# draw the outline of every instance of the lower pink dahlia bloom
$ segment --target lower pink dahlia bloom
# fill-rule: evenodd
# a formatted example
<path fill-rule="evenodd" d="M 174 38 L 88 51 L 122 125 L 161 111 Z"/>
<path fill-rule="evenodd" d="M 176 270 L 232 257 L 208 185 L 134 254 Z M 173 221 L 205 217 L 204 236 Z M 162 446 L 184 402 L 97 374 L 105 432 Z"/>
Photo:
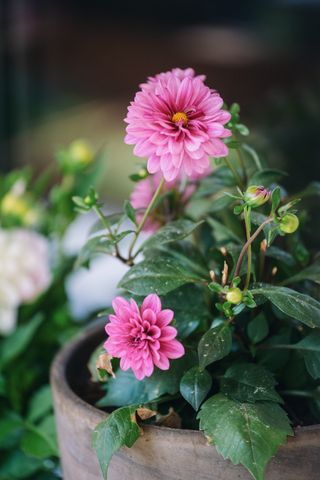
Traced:
<path fill-rule="evenodd" d="M 121 297 L 116 297 L 112 303 L 116 315 L 109 315 L 109 322 L 105 328 L 109 337 L 104 345 L 107 352 L 114 357 L 120 358 L 120 367 L 123 371 L 131 368 L 138 381 L 151 376 L 155 366 L 162 370 L 169 370 L 169 359 L 176 359 L 182 357 L 185 352 L 183 345 L 175 339 L 177 332 L 175 328 L 169 325 L 173 319 L 174 312 L 168 309 L 162 310 L 160 298 L 155 294 L 150 294 L 144 300 L 140 309 L 132 298 L 129 302 Z"/>
<path fill-rule="evenodd" d="M 223 126 L 230 120 L 229 112 L 222 110 L 223 101 L 219 94 L 204 84 L 204 76 L 195 76 L 193 69 L 174 69 L 170 72 L 166 72 L 150 78 L 146 84 L 142 84 L 141 88 L 128 108 L 128 113 L 125 121 L 128 125 L 125 140 L 127 144 L 135 145 L 134 151 L 135 155 L 148 158 L 147 169 L 152 174 L 161 170 L 166 181 L 172 181 L 183 173 L 189 177 L 205 172 L 209 165 L 209 157 L 225 157 L 228 153 L 228 149 L 221 139 L 230 136 L 231 132 Z"/>

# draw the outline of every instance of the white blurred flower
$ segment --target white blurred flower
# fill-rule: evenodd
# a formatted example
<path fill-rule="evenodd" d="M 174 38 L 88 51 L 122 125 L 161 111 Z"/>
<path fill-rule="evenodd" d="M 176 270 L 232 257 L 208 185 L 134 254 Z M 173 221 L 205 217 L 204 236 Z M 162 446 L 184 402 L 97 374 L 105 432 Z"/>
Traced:
<path fill-rule="evenodd" d="M 34 232 L 28 230 L 20 229 L 6 230 L 0 229 L 0 333 L 5 334 L 11 333 L 15 329 L 17 309 L 20 304 L 34 300 L 43 291 L 47 288 L 51 280 L 49 265 L 49 246 L 47 240 L 42 236 Z"/>

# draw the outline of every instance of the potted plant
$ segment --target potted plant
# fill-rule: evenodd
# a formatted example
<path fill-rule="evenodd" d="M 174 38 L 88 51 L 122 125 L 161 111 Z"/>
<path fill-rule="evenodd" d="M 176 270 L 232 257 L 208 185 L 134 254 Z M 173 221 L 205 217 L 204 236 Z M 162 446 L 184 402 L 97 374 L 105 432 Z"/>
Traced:
<path fill-rule="evenodd" d="M 130 267 L 118 286 L 124 291 L 103 314 L 106 333 L 101 323 L 92 327 L 58 356 L 51 373 L 65 480 L 74 478 L 193 479 L 270 479 L 319 478 L 320 429 L 316 425 L 319 417 L 320 340 L 320 304 L 317 299 L 320 265 L 316 252 L 309 252 L 304 243 L 304 232 L 312 223 L 305 210 L 305 198 L 319 194 L 319 184 L 314 183 L 296 196 L 291 196 L 280 183 L 286 173 L 269 167 L 245 141 L 249 131 L 240 121 L 238 104 L 234 104 L 228 109 L 218 93 L 205 85 L 205 76 L 196 76 L 192 69 L 176 69 L 150 78 L 143 84 L 128 109 L 126 143 L 134 145 L 134 154 L 149 160 L 131 179 L 138 183 L 120 215 L 105 216 L 95 189 L 73 199 L 80 211 L 94 210 L 98 217 L 90 239 L 80 253 L 78 264 L 88 264 L 93 255 L 104 253 L 115 256 Z M 146 241 L 138 243 L 143 229 L 152 232 Z M 129 248 L 124 250 L 122 242 L 127 236 L 130 240 Z M 92 454 L 91 438 L 101 467 Z M 86 368 L 88 360 L 92 379 Z"/>

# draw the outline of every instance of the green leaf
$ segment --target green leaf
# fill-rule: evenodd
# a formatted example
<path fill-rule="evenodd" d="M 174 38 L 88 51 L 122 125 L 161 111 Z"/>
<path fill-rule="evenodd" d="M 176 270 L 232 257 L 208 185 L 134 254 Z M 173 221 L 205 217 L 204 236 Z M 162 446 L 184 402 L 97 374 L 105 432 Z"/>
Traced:
<path fill-rule="evenodd" d="M 125 215 L 121 212 L 122 213 L 115 213 L 108 215 L 104 215 L 104 217 L 108 223 L 110 227 L 115 225 L 119 226 L 125 219 Z M 94 223 L 90 229 L 89 234 L 90 235 L 92 235 L 98 232 L 107 230 L 106 229 L 105 222 L 100 218 L 98 218 Z"/>
<path fill-rule="evenodd" d="M 309 335 L 299 342 L 292 346 L 299 349 L 302 353 L 307 370 L 311 376 L 315 379 L 320 379 L 320 331 L 314 331 Z"/>
<path fill-rule="evenodd" d="M 106 254 L 113 255 L 115 251 L 115 245 L 119 243 L 122 239 L 134 232 L 131 230 L 126 230 L 114 235 L 111 239 L 109 234 L 104 234 L 92 237 L 87 242 L 82 248 L 79 253 L 78 257 L 75 264 L 75 268 L 78 268 L 82 266 L 87 266 L 94 257 L 98 255 Z"/>
<path fill-rule="evenodd" d="M 319 196 L 320 196 L 320 182 L 314 181 L 316 182 L 311 182 L 305 189 L 298 194 L 296 195 L 299 197 Z"/>
<path fill-rule="evenodd" d="M 258 343 L 262 340 L 267 336 L 269 332 L 269 328 L 268 323 L 263 313 L 258 314 L 253 320 L 250 321 L 247 327 L 247 332 L 248 336 L 252 342 L 254 344 Z"/>
<path fill-rule="evenodd" d="M 27 428 L 28 430 L 23 437 L 21 441 L 21 447 L 23 451 L 26 455 L 31 456 L 37 458 L 44 458 L 54 456 L 58 456 L 58 450 L 56 437 L 54 416 L 50 415 L 43 420 L 39 425 L 35 426 L 31 424 L 27 424 Z"/>
<path fill-rule="evenodd" d="M 114 251 L 114 242 L 104 234 L 93 237 L 88 240 L 85 245 L 81 248 L 76 262 L 75 267 L 76 268 L 87 265 L 94 256 L 101 254 L 112 254 Z"/>
<path fill-rule="evenodd" d="M 208 365 L 223 358 L 224 357 L 229 354 L 232 344 L 232 338 L 231 329 L 228 323 L 224 322 L 213 328 L 207 331 L 202 337 L 199 342 L 198 349 L 199 360 L 200 366 L 203 369 Z"/>
<path fill-rule="evenodd" d="M 225 209 L 235 201 L 235 199 L 230 196 L 226 195 L 228 194 L 223 194 L 223 195 L 217 198 L 213 198 L 210 202 L 210 206 L 207 210 L 208 213 L 215 213 Z"/>
<path fill-rule="evenodd" d="M 124 204 L 123 209 L 128 218 L 136 225 L 137 223 L 136 218 L 136 214 L 135 210 L 132 205 L 128 200 L 125 200 Z"/>
<path fill-rule="evenodd" d="M 257 170 L 263 170 L 260 159 L 257 153 L 252 147 L 247 144 L 243 144 L 242 147 L 242 149 L 246 152 L 253 161 L 254 165 Z"/>
<path fill-rule="evenodd" d="M 172 309 L 174 312 L 174 325 L 178 331 L 179 337 L 184 338 L 188 337 L 193 331 L 197 329 L 200 325 L 206 327 L 211 318 L 211 314 L 209 310 L 209 306 L 205 296 L 206 291 L 201 285 L 189 284 L 181 287 L 161 297 L 162 307 Z"/>
<path fill-rule="evenodd" d="M 201 370 L 197 365 L 189 370 L 185 373 L 181 380 L 180 386 L 180 390 L 181 394 L 185 399 L 194 409 L 196 411 L 198 410 L 201 404 L 207 395 L 212 385 L 212 379 L 210 375 L 206 370 Z"/>
<path fill-rule="evenodd" d="M 186 219 L 178 219 L 180 220 L 173 221 L 167 224 L 156 232 L 156 233 L 146 240 L 141 247 L 142 250 L 153 248 L 162 245 L 181 240 L 189 236 L 203 221 L 196 223 Z"/>
<path fill-rule="evenodd" d="M 260 364 L 266 367 L 267 369 L 280 375 L 283 375 L 283 371 L 290 357 L 290 350 L 280 349 L 276 347 L 277 345 L 289 343 L 291 340 L 291 330 L 288 326 L 276 335 L 267 338 L 265 341 L 266 346 L 271 347 L 264 349 L 257 349 L 256 354 Z M 276 348 L 272 348 L 275 346 Z"/>
<path fill-rule="evenodd" d="M 239 133 L 244 136 L 248 136 L 250 132 L 247 126 L 243 124 L 239 123 L 235 125 L 235 129 L 238 130 Z"/>
<path fill-rule="evenodd" d="M 0 376 L 0 396 L 5 396 L 6 392 L 6 382 L 5 378 L 1 373 Z"/>
<path fill-rule="evenodd" d="M 277 260 L 281 262 L 287 266 L 291 267 L 295 265 L 295 261 L 292 255 L 284 250 L 281 249 L 275 246 L 270 246 L 266 251 L 266 256 Z"/>
<path fill-rule="evenodd" d="M 188 271 L 176 260 L 166 255 L 159 255 L 156 257 L 147 259 L 133 266 L 125 275 L 120 282 L 118 286 L 136 295 L 144 296 L 148 293 L 155 293 L 159 295 L 163 295 L 185 284 L 201 281 L 201 278 L 193 272 Z"/>
<path fill-rule="evenodd" d="M 39 389 L 32 397 L 30 401 L 28 413 L 27 418 L 29 422 L 38 422 L 41 418 L 52 410 L 52 399 L 51 388 L 49 385 L 45 385 Z"/>
<path fill-rule="evenodd" d="M 43 320 L 42 314 L 38 314 L 25 324 L 18 327 L 13 334 L 12 334 L 3 341 L 0 352 L 0 369 L 2 369 L 5 365 L 13 360 L 25 350 L 28 346 L 32 340 L 36 332 Z"/>
<path fill-rule="evenodd" d="M 86 203 L 84 201 L 82 197 L 78 196 L 74 196 L 73 195 L 72 200 L 76 206 L 80 208 L 81 210 L 88 211 L 90 209 Z"/>
<path fill-rule="evenodd" d="M 14 480 L 28 478 L 26 477 L 33 478 L 31 476 L 35 474 L 43 465 L 43 461 L 33 458 L 29 457 L 19 450 L 15 450 L 1 463 L 0 468 L 0 480 Z"/>
<path fill-rule="evenodd" d="M 240 464 L 244 465 L 256 480 L 264 480 L 264 471 L 269 460 L 276 452 L 279 446 L 286 442 L 287 435 L 293 434 L 286 414 L 279 405 L 270 402 L 248 403 L 240 403 L 230 399 L 220 393 L 207 400 L 202 406 L 199 414 L 200 426 L 211 443 L 214 443 L 217 450 L 225 459 L 230 459 L 234 465 Z"/>
<path fill-rule="evenodd" d="M 295 283 L 306 280 L 310 280 L 316 282 L 316 283 L 320 283 L 320 258 L 318 258 L 315 263 L 309 266 L 302 270 L 298 273 L 286 279 L 282 282 L 282 285 L 285 285 Z"/>
<path fill-rule="evenodd" d="M 97 368 L 97 361 L 100 355 L 105 354 L 106 354 L 106 350 L 104 349 L 103 344 L 100 344 L 93 352 L 91 355 L 87 364 L 88 369 L 91 375 L 91 380 L 94 382 L 101 382 L 106 381 L 106 380 L 109 376 L 106 370 L 102 370 Z M 107 313 L 111 313 L 113 312 L 109 312 Z"/>
<path fill-rule="evenodd" d="M 141 432 L 136 420 L 136 413 L 137 405 L 123 407 L 111 413 L 106 420 L 102 421 L 96 428 L 93 433 L 93 446 L 96 452 L 104 479 L 107 479 L 107 474 L 108 468 L 112 455 L 123 446 L 132 447 L 135 442 L 139 437 Z"/>
<path fill-rule="evenodd" d="M 277 187 L 273 190 L 272 195 L 272 212 L 274 213 L 277 209 L 281 201 L 281 191 L 279 187 Z"/>
<path fill-rule="evenodd" d="M 231 171 L 230 171 L 228 167 L 222 166 L 215 171 L 213 176 L 206 177 L 200 181 L 199 187 L 193 196 L 193 198 L 200 198 L 217 193 L 229 187 L 234 187 L 236 184 L 236 182 Z"/>
<path fill-rule="evenodd" d="M 278 210 L 279 215 L 281 215 L 281 216 L 285 213 L 290 210 L 294 213 L 297 211 L 295 210 L 292 211 L 292 207 L 294 206 L 302 200 L 299 198 L 297 198 L 293 200 L 280 207 Z"/>
<path fill-rule="evenodd" d="M 0 421 L 0 449 L 9 449 L 16 445 L 23 431 L 24 427 L 23 421 L 20 416 L 19 416 L 14 412 L 10 412 L 9 414 L 3 417 Z"/>
<path fill-rule="evenodd" d="M 147 403 L 165 394 L 175 395 L 179 390 L 181 379 L 185 372 L 193 366 L 196 362 L 196 356 L 194 352 L 187 350 L 185 356 L 179 359 L 170 362 L 170 369 L 166 371 L 156 369 L 152 376 L 141 381 L 137 380 L 131 370 L 125 371 L 118 369 L 116 373 L 116 378 L 110 378 L 105 385 L 107 392 L 105 396 L 99 401 L 97 405 L 102 407 L 113 406 L 122 406 L 134 403 Z"/>
<path fill-rule="evenodd" d="M 276 183 L 282 178 L 287 175 L 287 173 L 283 171 L 275 169 L 264 169 L 257 172 L 250 178 L 249 185 L 262 185 L 268 188 L 271 184 Z"/>
<path fill-rule="evenodd" d="M 152 258 L 161 255 L 172 258 L 179 263 L 180 266 L 185 270 L 189 272 L 194 272 L 198 276 L 202 278 L 208 278 L 208 268 L 207 263 L 205 258 L 196 246 L 187 241 L 178 241 L 180 242 L 169 243 L 171 244 L 159 245 L 157 248 L 144 251 L 144 255 L 146 259 Z"/>
<path fill-rule="evenodd" d="M 233 103 L 230 107 L 230 111 L 231 115 L 237 115 L 240 111 L 240 106 L 237 102 Z"/>
<path fill-rule="evenodd" d="M 265 297 L 283 313 L 307 325 L 312 328 L 320 327 L 320 303 L 312 297 L 295 291 L 285 287 L 267 285 L 250 291 L 254 295 L 261 295 Z"/>
<path fill-rule="evenodd" d="M 208 223 L 212 229 L 213 236 L 217 243 L 223 245 L 231 241 L 239 244 L 241 242 L 240 238 L 227 227 L 223 224 L 215 219 L 208 217 L 206 219 Z"/>
<path fill-rule="evenodd" d="M 236 364 L 230 367 L 222 378 L 221 381 L 221 391 L 228 397 L 241 402 L 247 402 L 254 403 L 257 401 L 270 401 L 278 403 L 283 403 L 283 401 L 274 388 L 277 382 L 274 379 L 273 375 L 263 367 L 252 363 L 242 363 L 240 364 Z"/>

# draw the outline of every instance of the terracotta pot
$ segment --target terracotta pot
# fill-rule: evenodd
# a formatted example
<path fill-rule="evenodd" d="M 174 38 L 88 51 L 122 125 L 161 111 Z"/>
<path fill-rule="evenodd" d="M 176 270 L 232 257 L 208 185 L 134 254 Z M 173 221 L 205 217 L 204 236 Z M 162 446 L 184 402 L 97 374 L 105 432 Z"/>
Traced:
<path fill-rule="evenodd" d="M 78 338 L 64 348 L 57 356 L 52 367 L 51 377 L 59 441 L 62 459 L 63 476 L 64 480 L 101 480 L 102 478 L 95 453 L 91 447 L 91 435 L 96 425 L 106 417 L 106 413 L 92 406 L 82 399 L 87 360 L 94 349 L 103 339 L 104 333 L 101 323 L 92 326 L 81 334 Z M 241 466 L 235 466 L 221 458 L 213 446 L 208 446 L 202 432 L 151 426 L 145 426 L 143 435 L 131 449 L 124 448 L 113 457 L 109 470 L 108 480 L 253 480 L 248 472 Z M 267 467 L 266 480 L 320 480 L 320 425 L 296 429 L 295 438 L 290 438 Z"/>

